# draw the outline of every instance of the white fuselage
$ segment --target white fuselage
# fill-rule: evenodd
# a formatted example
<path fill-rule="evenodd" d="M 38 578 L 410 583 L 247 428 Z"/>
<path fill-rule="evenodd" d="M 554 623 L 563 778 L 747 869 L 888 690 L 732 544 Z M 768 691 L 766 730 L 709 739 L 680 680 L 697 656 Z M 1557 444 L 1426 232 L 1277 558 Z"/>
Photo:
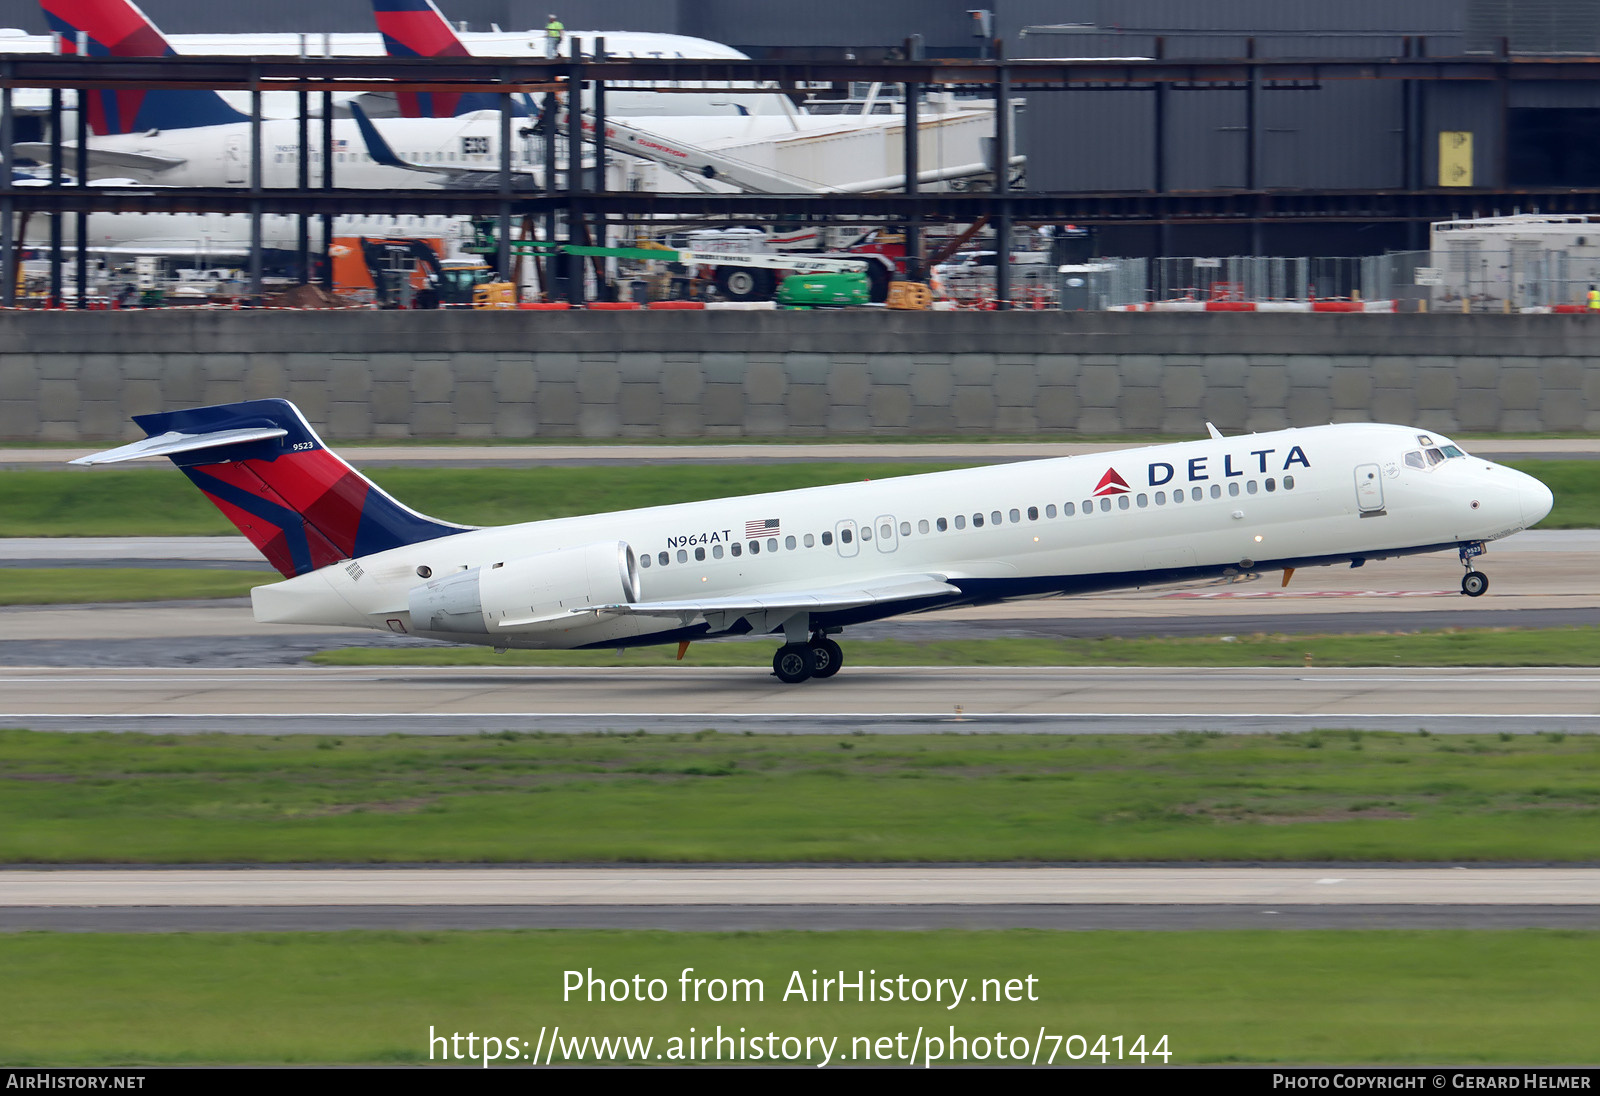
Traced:
<path fill-rule="evenodd" d="M 185 56 L 272 56 L 347 57 L 387 55 L 383 36 L 375 32 L 322 33 L 173 34 L 166 39 L 176 53 Z M 581 41 L 584 53 L 591 56 L 596 38 L 604 37 L 607 55 L 612 58 L 745 59 L 747 55 L 731 47 L 700 38 L 670 34 L 617 31 L 574 31 L 560 41 L 560 54 L 568 55 L 573 40 Z M 546 38 L 541 28 L 524 32 L 457 32 L 458 41 L 474 56 L 534 59 L 546 57 Z M 0 34 L 0 53 L 51 53 L 55 48 L 52 35 Z M 297 118 L 299 109 L 297 92 L 265 92 L 262 99 L 264 118 Z M 48 108 L 48 93 L 35 89 L 18 89 L 17 108 L 33 111 Z M 251 108 L 250 92 L 223 91 L 218 93 L 233 108 L 247 114 Z M 356 98 L 362 93 L 338 92 L 333 97 L 340 104 Z M 734 97 L 754 104 L 771 100 L 772 95 Z M 69 111 L 76 102 L 74 91 L 64 93 Z M 320 96 L 312 95 L 311 111 L 320 112 Z M 677 97 L 657 95 L 657 100 Z"/>
<path fill-rule="evenodd" d="M 404 609 L 421 567 L 438 576 L 594 542 L 624 541 L 640 558 L 638 598 L 652 602 L 862 585 L 914 576 L 939 576 L 963 591 L 940 604 L 964 604 L 1200 579 L 1228 573 L 1372 559 L 1501 538 L 1539 521 L 1551 508 L 1550 490 L 1518 471 L 1465 455 L 1413 467 L 1407 455 L 1450 444 L 1416 427 L 1340 424 L 610 513 L 475 530 L 363 557 L 358 567 L 333 566 L 253 591 L 257 620 L 411 630 Z M 660 641 L 682 635 L 690 620 L 575 615 L 571 628 L 497 635 L 495 645 L 558 648 Z M 893 606 L 834 615 L 838 626 L 906 610 Z M 776 533 L 747 536 L 748 522 L 777 521 Z M 473 643 L 472 638 L 450 633 L 433 637 Z"/>
<path fill-rule="evenodd" d="M 616 115 L 615 120 L 698 148 L 789 174 L 813 184 L 845 188 L 882 179 L 892 170 L 904 121 L 898 117 L 758 115 L 683 115 L 628 118 Z M 111 154 L 151 157 L 154 168 L 119 160 L 95 173 L 133 177 L 141 182 L 176 187 L 244 187 L 250 185 L 251 127 L 246 122 L 219 126 L 91 138 L 91 148 Z M 400 159 L 429 167 L 478 173 L 498 171 L 500 164 L 500 120 L 494 112 L 483 111 L 447 119 L 376 119 L 375 126 Z M 331 131 L 335 151 L 331 179 L 338 188 L 434 188 L 449 185 L 447 176 L 374 163 L 353 119 L 335 119 Z M 970 170 L 982 156 L 975 142 L 989 124 L 983 112 L 962 112 L 923 121 L 924 163 Z M 268 188 L 297 187 L 301 152 L 297 120 L 275 119 L 261 123 L 262 185 Z M 517 135 L 526 120 L 519 120 L 511 138 L 513 171 L 538 175 L 542 170 L 542 145 Z M 853 159 L 836 157 L 819 166 L 815 157 L 835 141 L 870 135 L 884 148 L 859 149 Z M 308 176 L 312 187 L 323 185 L 322 122 L 311 124 Z M 689 189 L 669 176 L 657 183 L 663 189 Z M 565 170 L 565 141 L 558 141 L 559 167 Z"/>
<path fill-rule="evenodd" d="M 208 213 L 95 213 L 88 214 L 86 240 L 91 253 L 110 255 L 152 255 L 195 260 L 198 267 L 248 257 L 252 231 L 249 216 Z M 334 236 L 397 236 L 444 239 L 452 253 L 473 237 L 469 219 L 437 215 L 341 216 L 334 218 Z M 262 217 L 262 245 L 269 250 L 294 251 L 298 246 L 299 217 L 273 214 Z M 47 216 L 30 218 L 23 242 L 29 247 L 47 248 L 51 231 Z M 321 217 L 310 217 L 308 229 L 312 250 L 322 249 Z M 63 216 L 63 247 L 76 247 L 75 217 Z"/>

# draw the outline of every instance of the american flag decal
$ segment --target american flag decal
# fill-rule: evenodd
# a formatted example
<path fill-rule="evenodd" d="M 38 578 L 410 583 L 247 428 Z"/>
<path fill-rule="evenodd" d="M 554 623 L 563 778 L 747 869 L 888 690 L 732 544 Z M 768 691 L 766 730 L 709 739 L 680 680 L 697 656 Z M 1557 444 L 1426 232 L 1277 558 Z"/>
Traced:
<path fill-rule="evenodd" d="M 747 521 L 745 525 L 745 538 L 750 539 L 759 538 L 765 536 L 776 536 L 780 534 L 780 519 L 773 518 Z"/>

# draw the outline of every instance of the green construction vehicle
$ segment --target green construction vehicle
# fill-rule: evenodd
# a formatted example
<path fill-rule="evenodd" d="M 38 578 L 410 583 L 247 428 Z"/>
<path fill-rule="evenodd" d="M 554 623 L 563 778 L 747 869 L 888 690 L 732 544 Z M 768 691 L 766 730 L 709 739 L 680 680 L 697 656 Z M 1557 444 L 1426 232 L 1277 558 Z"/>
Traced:
<path fill-rule="evenodd" d="M 783 279 L 776 296 L 777 303 L 782 306 L 796 308 L 837 307 L 866 304 L 870 301 L 871 289 L 869 276 L 863 271 L 828 273 L 794 274 Z"/>

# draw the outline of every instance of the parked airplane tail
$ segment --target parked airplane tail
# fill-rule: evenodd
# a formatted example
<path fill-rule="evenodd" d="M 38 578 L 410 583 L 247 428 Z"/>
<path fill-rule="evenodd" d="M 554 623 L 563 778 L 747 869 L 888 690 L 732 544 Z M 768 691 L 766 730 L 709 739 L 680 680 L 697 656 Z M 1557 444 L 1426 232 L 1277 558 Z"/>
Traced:
<path fill-rule="evenodd" d="M 145 457 L 168 456 L 284 576 L 294 577 L 336 562 L 465 531 L 468 527 L 437 521 L 406 508 L 327 449 L 296 406 L 283 399 L 268 399 L 135 416 L 147 439 L 71 462 L 78 464 L 112 463 Z"/>
<path fill-rule="evenodd" d="M 376 21 L 389 57 L 465 57 L 471 55 L 432 0 L 373 0 Z M 479 110 L 497 110 L 500 106 L 498 97 L 491 93 L 402 92 L 395 93 L 402 118 L 447 118 Z"/>
<path fill-rule="evenodd" d="M 102 89 L 85 92 L 88 108 L 88 123 L 96 135 L 180 129 L 247 121 L 248 117 L 232 108 L 215 91 L 162 89 L 123 91 Z M 176 55 L 174 50 L 146 15 L 129 0 L 39 0 L 51 29 L 61 35 L 63 53 L 77 53 L 79 32 L 85 33 L 87 53 L 93 56 L 160 57 Z"/>

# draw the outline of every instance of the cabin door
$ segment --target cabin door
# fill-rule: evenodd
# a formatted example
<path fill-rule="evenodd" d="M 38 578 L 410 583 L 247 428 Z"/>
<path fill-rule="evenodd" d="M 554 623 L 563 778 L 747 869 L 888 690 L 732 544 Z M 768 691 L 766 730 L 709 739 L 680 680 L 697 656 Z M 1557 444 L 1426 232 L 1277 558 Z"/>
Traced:
<path fill-rule="evenodd" d="M 1375 516 L 1384 512 L 1384 503 L 1380 465 L 1374 463 L 1358 465 L 1355 470 L 1356 491 L 1359 509 L 1363 516 L 1370 515 Z"/>
<path fill-rule="evenodd" d="M 247 155 L 244 138 L 240 135 L 230 135 L 225 140 L 224 156 L 225 166 L 225 182 L 230 185 L 242 185 L 246 183 Z"/>

